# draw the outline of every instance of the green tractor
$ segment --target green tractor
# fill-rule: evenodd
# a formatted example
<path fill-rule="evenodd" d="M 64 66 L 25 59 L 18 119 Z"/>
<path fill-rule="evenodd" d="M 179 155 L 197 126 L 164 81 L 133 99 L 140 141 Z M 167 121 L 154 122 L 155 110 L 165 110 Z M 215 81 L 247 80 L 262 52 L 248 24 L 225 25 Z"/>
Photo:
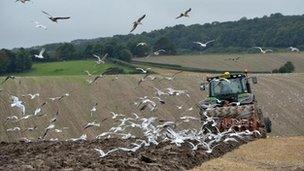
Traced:
<path fill-rule="evenodd" d="M 257 77 L 248 77 L 247 73 L 243 74 L 231 74 L 227 71 L 225 74 L 218 76 L 211 77 L 207 77 L 207 81 L 201 84 L 201 90 L 204 91 L 208 88 L 209 90 L 209 97 L 199 103 L 200 113 L 202 123 L 206 121 L 206 118 L 211 116 L 216 118 L 216 125 L 215 127 L 217 130 L 222 132 L 232 128 L 235 131 L 259 131 L 261 137 L 266 137 L 266 133 L 271 132 L 271 120 L 267 117 L 263 117 L 262 110 L 258 107 L 256 98 L 251 89 L 250 80 L 253 84 L 257 84 Z M 210 126 L 209 130 L 213 129 Z"/>

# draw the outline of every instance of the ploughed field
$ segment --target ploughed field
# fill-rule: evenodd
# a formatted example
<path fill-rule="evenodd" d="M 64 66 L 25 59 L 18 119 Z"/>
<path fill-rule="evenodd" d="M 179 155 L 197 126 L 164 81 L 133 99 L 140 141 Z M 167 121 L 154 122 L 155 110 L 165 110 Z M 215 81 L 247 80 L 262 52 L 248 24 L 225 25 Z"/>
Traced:
<path fill-rule="evenodd" d="M 139 61 L 166 64 L 174 64 L 179 65 L 185 67 L 191 67 L 195 68 L 215 70 L 222 71 L 243 71 L 246 69 L 252 72 L 259 72 L 263 71 L 266 72 L 270 72 L 283 66 L 287 61 L 291 61 L 295 67 L 295 71 L 300 73 L 304 72 L 304 53 L 269 53 L 265 54 L 214 54 L 206 55 L 208 54 L 200 55 L 189 55 L 167 56 L 154 56 L 147 58 L 139 58 L 135 60 Z M 239 58 L 237 61 L 231 59 Z"/>
<path fill-rule="evenodd" d="M 215 148 L 212 154 L 208 154 L 202 150 L 192 151 L 190 144 L 185 143 L 180 147 L 170 143 L 162 143 L 156 146 L 144 147 L 135 152 L 115 152 L 108 156 L 101 158 L 94 148 L 106 149 L 108 150 L 114 147 L 129 147 L 133 140 L 108 139 L 103 141 L 99 140 L 74 142 L 46 142 L 24 143 L 1 143 L 0 146 L 1 157 L 0 164 L 0 170 L 51 170 L 64 168 L 68 170 L 78 170 L 87 169 L 108 170 L 110 169 L 127 170 L 181 170 L 190 169 L 201 164 L 203 162 L 220 156 L 246 142 L 240 140 L 240 143 L 233 142 L 228 144 L 222 143 Z"/>
<path fill-rule="evenodd" d="M 176 77 L 174 81 L 161 80 L 145 81 L 139 86 L 137 85 L 140 75 L 119 75 L 117 80 L 114 76 L 107 76 L 97 81 L 96 84 L 89 86 L 86 81 L 86 77 L 79 76 L 37 77 L 24 77 L 13 80 L 9 80 L 2 88 L 3 89 L 0 93 L 0 122 L 5 124 L 0 124 L 0 137 L 2 141 L 15 141 L 23 137 L 27 137 L 38 138 L 53 115 L 59 108 L 59 115 L 56 123 L 58 128 L 69 127 L 66 131 L 60 134 L 53 133 L 49 134 L 49 138 L 58 138 L 61 140 L 72 137 L 78 137 L 84 133 L 91 137 L 95 137 L 99 133 L 106 130 L 112 126 L 116 121 L 109 119 L 101 124 L 99 128 L 89 129 L 83 131 L 83 126 L 87 123 L 92 120 L 90 110 L 95 103 L 98 103 L 97 110 L 93 116 L 96 121 L 101 121 L 112 116 L 111 112 L 120 113 L 130 117 L 134 112 L 143 117 L 158 117 L 158 119 L 175 121 L 182 116 L 187 115 L 198 117 L 198 110 L 195 105 L 207 96 L 207 92 L 201 92 L 199 88 L 199 82 L 205 79 L 205 74 L 187 73 L 182 73 Z M 273 123 L 273 135 L 285 136 L 304 135 L 304 130 L 303 126 L 304 118 L 304 74 L 291 74 L 257 75 L 258 79 L 258 84 L 252 86 L 264 114 L 272 119 Z M 149 97 L 155 96 L 155 90 L 150 86 L 153 86 L 164 91 L 169 87 L 180 90 L 188 90 L 190 97 L 184 96 L 162 96 L 167 104 L 157 106 L 157 110 L 152 112 L 148 110 L 141 112 L 134 104 L 138 97 L 148 96 Z M 13 115 L 22 116 L 19 109 L 10 107 L 11 102 L 10 95 L 18 96 L 25 103 L 26 109 L 26 114 L 33 114 L 36 108 L 44 102 L 47 102 L 42 111 L 43 116 L 30 118 L 19 122 L 5 122 L 7 117 Z M 36 125 L 39 127 L 36 131 L 20 133 L 20 132 L 15 133 L 7 132 L 6 129 L 18 126 L 21 128 L 27 128 Z M 57 104 L 48 99 L 50 97 L 62 96 L 65 92 L 71 94 Z M 29 93 L 40 93 L 40 96 L 32 100 L 27 96 L 21 96 Z M 193 106 L 193 111 L 187 110 Z M 180 110 L 176 107 L 183 105 Z M 190 125 L 185 124 L 185 128 Z M 200 126 L 195 124 L 190 126 L 196 126 Z"/>
<path fill-rule="evenodd" d="M 0 98 L 0 123 L 0 140 L 8 142 L 17 142 L 25 137 L 36 142 L 30 143 L 1 143 L 0 148 L 2 169 L 12 168 L 17 169 L 44 169 L 67 168 L 79 169 L 86 168 L 116 168 L 125 169 L 125 168 L 162 170 L 179 169 L 190 169 L 211 158 L 217 157 L 248 141 L 241 140 L 229 143 L 220 143 L 216 146 L 211 154 L 207 154 L 205 150 L 192 151 L 189 143 L 184 143 L 179 147 L 171 143 L 161 143 L 156 146 L 144 147 L 135 152 L 115 152 L 108 156 L 101 158 L 94 148 L 101 149 L 107 151 L 114 147 L 128 147 L 133 139 L 124 140 L 118 139 L 98 140 L 94 139 L 102 133 L 107 131 L 112 127 L 120 123 L 119 119 L 113 119 L 111 112 L 120 113 L 132 118 L 134 112 L 141 118 L 157 117 L 157 121 L 170 121 L 179 122 L 181 116 L 191 116 L 198 117 L 197 103 L 207 96 L 207 92 L 200 92 L 199 83 L 206 78 L 206 74 L 189 73 L 185 72 L 180 74 L 172 81 L 161 79 L 162 75 L 155 75 L 155 80 L 146 80 L 138 86 L 141 75 L 129 75 L 105 76 L 92 85 L 88 85 L 86 76 L 60 76 L 38 77 L 23 77 L 10 80 L 1 87 Z M 258 84 L 252 86 L 264 114 L 272 119 L 273 131 L 269 136 L 304 136 L 304 114 L 304 74 L 297 73 L 295 74 L 274 74 L 258 75 Z M 152 98 L 156 94 L 153 86 L 166 92 L 166 88 L 173 88 L 177 90 L 187 90 L 190 97 L 185 95 L 175 96 L 162 96 L 165 104 L 158 103 L 155 111 L 144 110 L 140 111 L 134 104 L 138 97 L 148 96 Z M 26 115 L 34 113 L 35 109 L 45 102 L 48 102 L 43 106 L 40 117 L 33 117 L 15 122 L 6 120 L 7 116 L 15 115 L 22 118 L 20 110 L 10 107 L 12 94 L 24 102 Z M 44 139 L 48 140 L 60 140 L 55 142 L 35 141 L 42 136 L 51 119 L 58 110 L 58 115 L 55 127 L 63 132 L 50 131 Z M 188 122 L 177 125 L 178 130 L 193 129 L 200 129 L 200 121 L 192 120 Z M 80 137 L 85 134 L 88 141 L 62 142 L 69 139 Z M 84 125 L 93 121 L 100 123 L 100 127 L 84 129 Z M 48 98 L 61 96 L 68 93 L 59 103 L 54 102 Z M 29 96 L 21 96 L 29 93 L 40 93 L 39 97 L 31 100 Z M 21 127 L 21 131 L 7 131 L 8 128 Z M 34 131 L 22 131 L 27 128 L 37 126 Z M 90 110 L 97 103 L 96 112 L 91 114 Z M 134 132 L 135 136 L 141 132 Z"/>

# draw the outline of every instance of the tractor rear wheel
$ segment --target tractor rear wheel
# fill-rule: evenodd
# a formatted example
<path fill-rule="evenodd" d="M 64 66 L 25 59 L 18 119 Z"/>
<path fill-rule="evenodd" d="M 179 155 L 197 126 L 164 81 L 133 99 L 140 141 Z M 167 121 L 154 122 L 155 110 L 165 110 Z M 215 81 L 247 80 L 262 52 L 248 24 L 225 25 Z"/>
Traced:
<path fill-rule="evenodd" d="M 271 121 L 269 117 L 264 117 L 263 119 L 265 127 L 267 133 L 270 133 L 272 130 L 272 125 Z"/>

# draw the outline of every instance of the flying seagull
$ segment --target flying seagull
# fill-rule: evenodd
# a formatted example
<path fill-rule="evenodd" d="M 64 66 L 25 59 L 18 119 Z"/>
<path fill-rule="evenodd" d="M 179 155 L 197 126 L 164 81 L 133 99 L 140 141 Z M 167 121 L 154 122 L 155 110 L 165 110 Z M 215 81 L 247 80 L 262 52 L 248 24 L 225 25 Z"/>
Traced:
<path fill-rule="evenodd" d="M 7 121 L 12 120 L 18 120 L 18 117 L 15 115 L 11 116 L 8 116 L 4 123 L 4 125 Z"/>
<path fill-rule="evenodd" d="M 175 73 L 170 77 L 163 77 L 166 79 L 170 81 L 174 80 L 177 75 L 183 72 L 182 70 L 180 71 L 179 71 Z"/>
<path fill-rule="evenodd" d="M 100 56 L 99 56 L 95 54 L 93 54 L 94 57 L 98 59 L 99 60 L 95 62 L 98 64 L 104 63 L 103 64 L 105 63 L 105 59 L 107 58 L 108 54 L 107 52 L 101 59 Z"/>
<path fill-rule="evenodd" d="M 35 116 L 39 114 L 42 110 L 42 107 L 46 105 L 48 103 L 45 102 L 43 103 L 38 107 L 36 108 L 33 115 Z M 40 114 L 40 116 L 41 116 L 41 115 Z"/>
<path fill-rule="evenodd" d="M 152 53 L 156 56 L 160 55 L 160 53 L 165 53 L 167 51 L 163 49 L 160 49 Z"/>
<path fill-rule="evenodd" d="M 22 95 L 25 96 L 30 96 L 31 101 L 32 100 L 36 98 L 37 96 L 38 98 L 40 94 L 38 93 L 34 93 L 36 94 L 32 94 Z"/>
<path fill-rule="evenodd" d="M 15 79 L 15 77 L 13 76 L 7 76 L 2 82 L 1 84 L 3 84 L 10 79 Z"/>
<path fill-rule="evenodd" d="M 52 101 L 60 101 L 65 97 L 67 97 L 71 95 L 68 93 L 63 94 L 62 96 L 58 97 L 48 98 Z"/>
<path fill-rule="evenodd" d="M 22 133 L 28 131 L 33 131 L 37 129 L 39 127 L 35 126 L 34 127 L 30 127 L 25 129 L 25 130 L 22 131 Z"/>
<path fill-rule="evenodd" d="M 159 89 L 155 87 L 152 87 L 156 90 L 155 94 L 159 97 L 163 95 L 168 95 L 168 93 L 164 92 Z"/>
<path fill-rule="evenodd" d="M 50 124 L 50 126 L 49 124 L 47 128 L 45 128 L 45 131 L 42 137 L 40 138 L 43 139 L 47 136 L 47 135 L 50 130 L 55 128 L 55 125 L 54 124 Z"/>
<path fill-rule="evenodd" d="M 298 48 L 294 47 L 289 47 L 290 51 L 295 52 L 300 52 L 300 50 Z"/>
<path fill-rule="evenodd" d="M 58 20 L 61 20 L 70 19 L 70 17 L 54 17 L 48 13 L 44 11 L 42 11 L 43 13 L 47 15 L 50 20 L 56 23 L 57 23 Z"/>
<path fill-rule="evenodd" d="M 115 113 L 116 112 L 111 112 L 112 116 L 113 115 L 112 119 L 116 119 L 118 117 L 124 117 L 126 115 Z"/>
<path fill-rule="evenodd" d="M 33 23 L 34 23 L 36 28 L 40 28 L 46 30 L 47 30 L 47 27 L 41 24 L 37 21 L 33 21 Z"/>
<path fill-rule="evenodd" d="M 147 43 L 143 42 L 141 42 L 137 44 L 137 48 L 139 46 L 147 46 Z"/>
<path fill-rule="evenodd" d="M 20 109 L 21 109 L 23 115 L 25 115 L 25 106 L 24 106 L 22 101 L 20 101 L 18 97 L 14 96 L 11 96 L 12 102 L 11 107 L 16 107 Z"/>
<path fill-rule="evenodd" d="M 84 71 L 90 78 L 92 76 L 92 72 L 91 74 L 87 69 L 86 71 Z"/>
<path fill-rule="evenodd" d="M 216 40 L 212 40 L 210 41 L 205 42 L 207 43 L 197 42 L 192 42 L 204 48 L 207 47 L 208 44 L 213 42 Z"/>
<path fill-rule="evenodd" d="M 141 72 L 145 74 L 149 71 L 147 70 L 151 70 L 151 68 L 144 69 L 142 68 L 135 68 L 138 70 L 143 71 Z"/>
<path fill-rule="evenodd" d="M 94 115 L 92 114 L 98 110 L 96 108 L 98 104 L 99 103 L 95 103 L 90 111 L 91 113 L 91 117 Z"/>
<path fill-rule="evenodd" d="M 100 127 L 100 123 L 97 123 L 94 121 L 90 123 L 88 123 L 84 126 L 84 130 L 85 129 L 92 127 Z"/>
<path fill-rule="evenodd" d="M 89 80 L 89 85 L 91 85 L 97 81 L 98 79 L 103 77 L 103 75 L 101 74 L 99 75 L 96 76 L 96 78 L 95 76 L 93 80 Z"/>
<path fill-rule="evenodd" d="M 175 18 L 178 19 L 184 17 L 190 17 L 189 14 L 189 12 L 193 9 L 189 8 L 188 10 L 183 13 L 182 13 L 177 17 Z"/>
<path fill-rule="evenodd" d="M 146 16 L 146 14 L 144 14 L 144 15 L 137 20 L 138 21 L 133 22 L 133 27 L 131 31 L 129 32 L 133 32 L 137 27 L 137 26 L 143 24 L 141 22 Z"/>
<path fill-rule="evenodd" d="M 20 127 L 13 127 L 15 128 L 11 128 L 7 129 L 7 132 L 20 131 L 21 130 Z"/>
<path fill-rule="evenodd" d="M 153 99 L 157 99 L 161 104 L 165 104 L 165 101 L 159 97 L 153 97 Z"/>
<path fill-rule="evenodd" d="M 104 157 L 105 157 L 109 154 L 118 150 L 118 148 L 113 148 L 115 149 L 109 150 L 106 154 L 103 150 L 95 148 L 94 150 L 98 152 L 99 153 L 99 157 L 103 158 Z"/>
<path fill-rule="evenodd" d="M 22 2 L 20 3 L 32 2 L 29 0 L 17 0 L 14 2 Z"/>
<path fill-rule="evenodd" d="M 268 52 L 272 52 L 274 51 L 270 49 L 264 50 L 260 47 L 253 47 L 260 50 L 262 52 L 260 53 L 266 54 Z"/>
<path fill-rule="evenodd" d="M 44 58 L 43 54 L 45 51 L 44 47 L 43 50 L 42 48 L 38 56 L 36 53 L 34 56 L 37 58 L 42 59 Z"/>

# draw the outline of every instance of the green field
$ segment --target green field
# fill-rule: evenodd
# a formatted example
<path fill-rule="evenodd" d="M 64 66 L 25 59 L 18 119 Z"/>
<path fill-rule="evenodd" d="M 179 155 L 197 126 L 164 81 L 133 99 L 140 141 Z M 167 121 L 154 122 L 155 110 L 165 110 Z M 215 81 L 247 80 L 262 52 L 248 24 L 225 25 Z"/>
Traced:
<path fill-rule="evenodd" d="M 132 68 L 116 64 L 109 63 L 97 65 L 94 61 L 88 60 L 78 60 L 76 61 L 69 61 L 55 62 L 41 63 L 37 63 L 33 64 L 32 69 L 31 71 L 15 74 L 18 76 L 50 76 L 71 75 L 85 75 L 87 74 L 83 71 L 88 71 L 93 74 L 99 74 L 111 67 L 117 67 L 123 69 L 125 74 L 130 73 L 131 73 L 135 70 Z"/>

